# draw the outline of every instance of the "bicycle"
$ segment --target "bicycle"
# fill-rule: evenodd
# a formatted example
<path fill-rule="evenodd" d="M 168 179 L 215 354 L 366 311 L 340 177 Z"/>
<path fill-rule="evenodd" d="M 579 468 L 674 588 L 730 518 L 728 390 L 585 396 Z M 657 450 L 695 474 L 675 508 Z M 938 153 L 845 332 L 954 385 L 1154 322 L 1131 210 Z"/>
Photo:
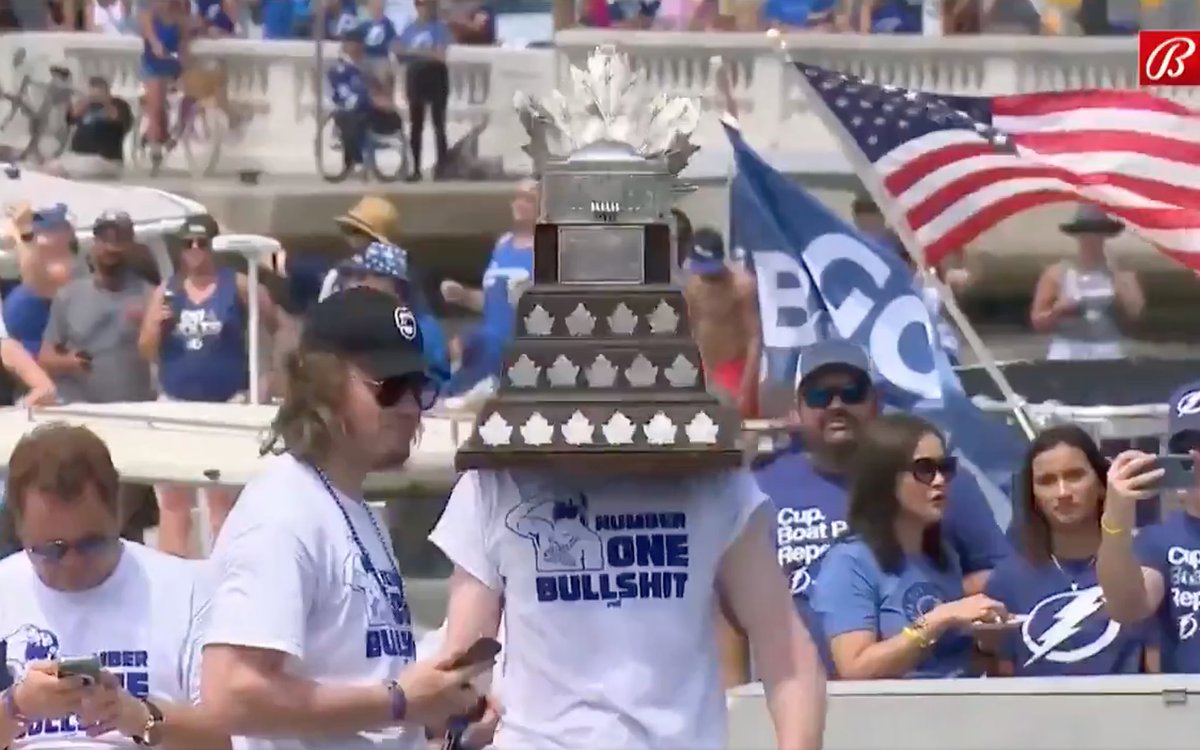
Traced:
<path fill-rule="evenodd" d="M 381 134 L 368 130 L 364 144 L 362 178 L 366 181 L 371 174 L 381 183 L 392 183 L 405 178 L 409 173 L 410 155 L 406 129 L 403 123 L 395 133 Z M 342 157 L 343 145 L 340 131 L 335 120 L 336 110 L 330 110 L 320 118 L 315 144 L 315 155 L 318 171 L 327 182 L 340 183 L 347 178 L 351 170 Z M 389 162 L 381 161 L 378 156 L 395 153 L 397 163 L 393 169 Z M 330 168 L 326 161 L 327 157 L 333 157 L 337 166 Z"/>
<path fill-rule="evenodd" d="M 164 109 L 167 121 L 166 138 L 158 158 L 154 159 L 153 146 L 149 139 L 151 121 L 147 115 L 145 90 L 139 95 L 139 108 L 131 134 L 132 141 L 129 151 L 131 161 L 140 167 L 149 164 L 150 176 L 158 176 L 163 160 L 178 147 L 182 146 L 189 173 L 194 177 L 211 176 L 219 159 L 223 140 L 230 127 L 228 114 L 216 104 L 210 92 L 192 94 L 188 89 L 194 89 L 187 73 L 168 90 Z"/>
<path fill-rule="evenodd" d="M 72 86 L 72 76 L 69 69 L 56 65 L 49 66 L 50 80 L 46 82 L 36 81 L 27 71 L 23 74 L 15 91 L 0 91 L 0 140 L 8 141 L 9 134 L 16 133 L 16 137 L 23 145 L 14 148 L 11 156 L 15 161 L 33 159 L 40 163 L 57 159 L 67 150 L 75 127 L 68 119 L 73 97 L 77 92 Z M 18 48 L 11 59 L 14 72 L 24 68 L 27 58 L 25 48 Z M 35 90 L 42 91 L 41 100 L 34 104 L 30 94 Z"/>

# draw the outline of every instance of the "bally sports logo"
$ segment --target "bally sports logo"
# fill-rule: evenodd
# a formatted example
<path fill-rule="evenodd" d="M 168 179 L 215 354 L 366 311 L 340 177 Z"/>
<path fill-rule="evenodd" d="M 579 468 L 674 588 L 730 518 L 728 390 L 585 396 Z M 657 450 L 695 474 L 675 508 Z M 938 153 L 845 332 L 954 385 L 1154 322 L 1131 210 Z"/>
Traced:
<path fill-rule="evenodd" d="M 1138 47 L 1139 86 L 1200 86 L 1200 31 L 1145 30 L 1139 32 Z"/>

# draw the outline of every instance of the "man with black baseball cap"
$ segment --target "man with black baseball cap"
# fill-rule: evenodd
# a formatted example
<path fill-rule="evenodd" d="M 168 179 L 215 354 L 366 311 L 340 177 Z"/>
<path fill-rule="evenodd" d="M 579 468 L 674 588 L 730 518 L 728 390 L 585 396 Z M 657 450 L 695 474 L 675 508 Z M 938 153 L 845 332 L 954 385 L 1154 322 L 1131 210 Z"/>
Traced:
<path fill-rule="evenodd" d="M 362 286 L 335 293 L 313 308 L 299 348 L 287 358 L 285 394 L 264 450 L 281 453 L 244 489 L 213 549 L 211 567 L 215 589 L 203 641 L 200 696 L 220 726 L 246 738 L 249 750 L 332 747 L 354 750 L 382 747 L 422 747 L 425 726 L 442 726 L 450 716 L 469 714 L 480 702 L 469 678 L 491 669 L 491 661 L 455 669 L 449 661 L 417 661 L 405 588 L 384 526 L 364 500 L 363 484 L 369 471 L 397 467 L 406 460 L 424 409 L 432 405 L 415 315 L 389 294 Z"/>

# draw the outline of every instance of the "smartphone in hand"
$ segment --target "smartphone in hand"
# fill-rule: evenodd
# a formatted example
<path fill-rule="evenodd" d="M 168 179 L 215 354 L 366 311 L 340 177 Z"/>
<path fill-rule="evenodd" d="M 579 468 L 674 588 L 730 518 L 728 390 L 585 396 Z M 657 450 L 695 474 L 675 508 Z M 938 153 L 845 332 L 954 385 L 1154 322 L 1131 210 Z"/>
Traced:
<path fill-rule="evenodd" d="M 58 678 L 81 677 L 84 684 L 90 686 L 99 682 L 102 667 L 98 656 L 76 657 L 61 659 L 58 663 Z"/>
<path fill-rule="evenodd" d="M 501 645 L 495 638 L 481 637 L 476 641 L 461 655 L 450 664 L 450 669 L 459 669 L 481 663 L 493 661 L 501 651 Z"/>
<path fill-rule="evenodd" d="M 1163 469 L 1164 474 L 1159 484 L 1160 489 L 1173 490 L 1179 490 L 1188 489 L 1196 485 L 1197 481 L 1194 471 L 1195 465 L 1195 458 L 1189 454 L 1170 454 L 1157 456 L 1156 467 Z"/>

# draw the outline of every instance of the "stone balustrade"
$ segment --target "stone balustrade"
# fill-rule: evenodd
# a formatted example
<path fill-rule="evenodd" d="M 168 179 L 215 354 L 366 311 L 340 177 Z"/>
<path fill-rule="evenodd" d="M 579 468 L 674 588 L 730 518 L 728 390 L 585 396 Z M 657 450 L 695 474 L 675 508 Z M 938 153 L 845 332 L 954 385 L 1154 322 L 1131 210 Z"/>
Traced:
<path fill-rule="evenodd" d="M 481 142 L 481 156 L 500 157 L 508 170 L 518 174 L 529 166 L 520 149 L 526 139 L 511 108 L 514 92 L 546 93 L 597 44 L 613 43 L 629 54 L 651 91 L 666 91 L 711 101 L 716 57 L 729 69 L 743 127 L 750 142 L 788 165 L 844 165 L 831 138 L 810 112 L 778 44 L 761 34 L 654 32 L 579 29 L 559 33 L 554 51 L 458 47 L 450 49 L 451 90 L 448 119 L 451 140 L 487 116 L 489 123 Z M 1136 86 L 1136 40 L 1132 38 L 980 37 L 908 37 L 813 34 L 794 35 L 787 39 L 791 57 L 891 84 L 965 95 L 999 94 L 1075 88 L 1130 88 Z M 196 57 L 222 60 L 228 72 L 230 100 L 252 114 L 243 131 L 226 139 L 219 170 L 258 169 L 275 174 L 315 174 L 314 149 L 318 104 L 323 98 L 323 76 L 317 76 L 316 43 L 307 41 L 207 40 L 195 44 Z M 38 33 L 0 35 L 0 60 L 7 61 L 18 46 L 33 55 L 32 66 L 63 62 L 81 75 L 105 75 L 120 95 L 137 97 L 141 47 L 138 39 L 84 34 Z M 703 172 L 720 175 L 728 169 L 728 152 L 715 117 L 706 117 L 699 140 L 706 145 Z M 1200 106 L 1200 90 L 1165 89 L 1162 93 Z M 337 56 L 336 44 L 326 43 L 322 51 L 326 65 Z M 0 77 L 6 88 L 13 82 L 11 66 L 2 66 Z"/>

